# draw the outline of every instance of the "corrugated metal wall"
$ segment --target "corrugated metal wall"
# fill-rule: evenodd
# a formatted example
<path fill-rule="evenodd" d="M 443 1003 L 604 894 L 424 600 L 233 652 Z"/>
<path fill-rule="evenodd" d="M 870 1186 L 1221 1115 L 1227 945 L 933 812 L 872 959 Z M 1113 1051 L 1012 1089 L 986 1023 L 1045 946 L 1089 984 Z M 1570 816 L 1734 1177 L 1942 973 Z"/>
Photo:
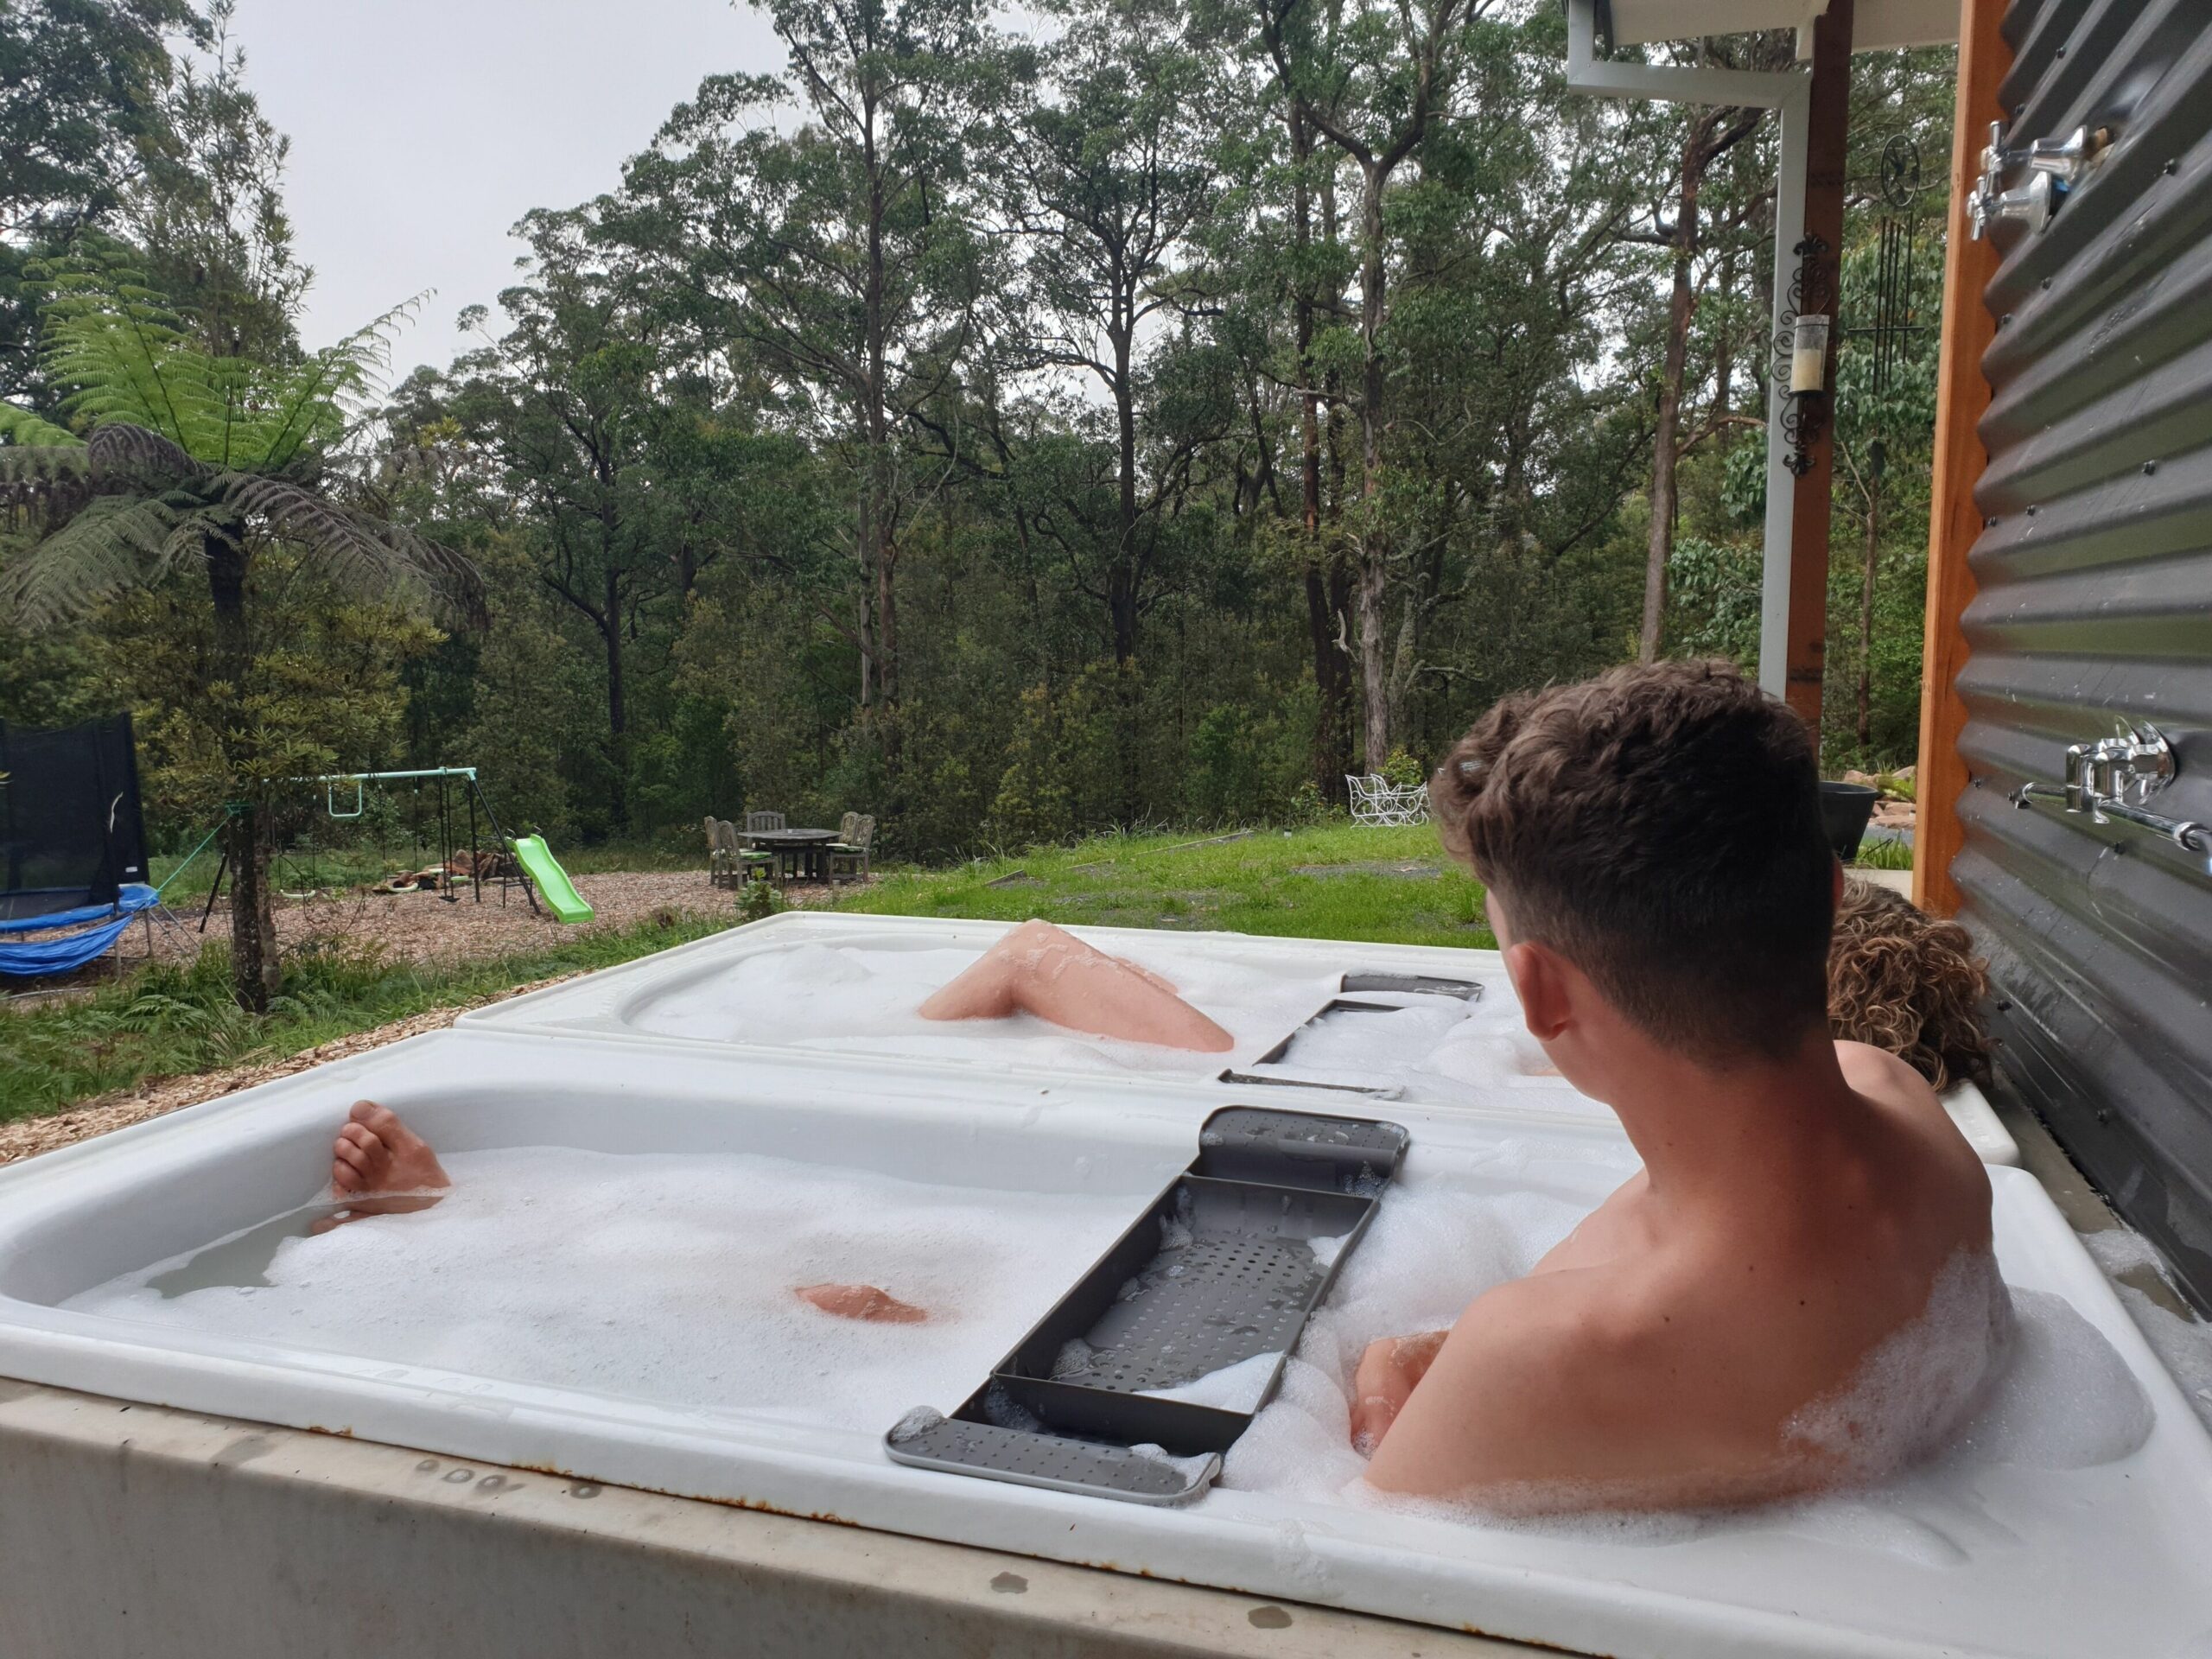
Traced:
<path fill-rule="evenodd" d="M 2004 260 L 1986 297 L 2000 327 L 1984 363 L 1994 397 L 1981 429 L 1991 457 L 1975 498 L 1990 521 L 1971 557 L 1980 591 L 1963 620 L 1970 659 L 1958 683 L 1968 718 L 1961 748 L 1973 780 L 1961 804 L 1966 847 L 1952 869 L 2000 988 L 2001 1079 L 2034 1106 L 2092 1178 L 2176 1260 L 2199 1300 L 2212 1304 L 2212 880 L 2203 860 L 2141 831 L 2007 799 L 2023 780 L 2060 781 L 2067 745 L 2111 734 L 2115 715 L 2153 721 L 2174 743 L 2181 772 L 2150 804 L 2167 816 L 2212 823 L 2212 18 L 2203 0 L 2018 0 L 2004 24 L 2017 59 L 2001 92 L 2012 145 L 2109 124 L 2117 142 L 2043 230 L 1999 229 Z"/>

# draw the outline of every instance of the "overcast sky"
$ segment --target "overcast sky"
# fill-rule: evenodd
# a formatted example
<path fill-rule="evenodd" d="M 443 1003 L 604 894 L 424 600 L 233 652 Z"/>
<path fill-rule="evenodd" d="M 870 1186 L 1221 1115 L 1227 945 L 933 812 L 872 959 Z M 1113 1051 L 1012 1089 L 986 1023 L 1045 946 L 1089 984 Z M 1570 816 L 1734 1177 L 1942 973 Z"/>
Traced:
<path fill-rule="evenodd" d="M 616 186 L 622 161 L 646 145 L 671 109 L 711 73 L 779 71 L 781 47 L 757 12 L 713 0 L 241 0 L 233 28 L 248 56 L 248 79 L 272 122 L 292 139 L 287 198 L 300 257 L 316 272 L 302 328 L 307 345 L 324 346 L 423 289 L 437 290 L 395 352 L 394 378 L 423 361 L 443 366 L 461 344 L 454 319 L 465 305 L 490 302 L 515 279 L 512 224 L 531 207 L 571 206 Z"/>

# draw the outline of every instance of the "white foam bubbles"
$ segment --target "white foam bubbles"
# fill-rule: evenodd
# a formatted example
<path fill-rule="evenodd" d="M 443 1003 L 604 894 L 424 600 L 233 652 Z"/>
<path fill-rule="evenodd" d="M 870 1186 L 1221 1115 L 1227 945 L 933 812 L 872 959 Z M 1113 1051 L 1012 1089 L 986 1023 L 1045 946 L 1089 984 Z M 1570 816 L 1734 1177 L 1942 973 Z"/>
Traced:
<path fill-rule="evenodd" d="M 2117 1351 L 2069 1302 L 2049 1293 L 2015 1289 L 2012 1294 L 2016 1319 L 2010 1355 L 1981 1408 L 1965 1426 L 1950 1456 L 1961 1461 L 2064 1470 L 2114 1462 L 2132 1453 L 2147 1440 L 2156 1420 L 2148 1399 Z"/>
<path fill-rule="evenodd" d="M 748 1155 L 617 1155 L 541 1147 L 458 1154 L 445 1160 L 456 1185 L 442 1203 L 414 1213 L 378 1217 L 278 1244 L 257 1285 L 213 1284 L 169 1297 L 155 1285 L 188 1258 L 158 1263 L 71 1299 L 70 1308 L 281 1344 L 704 1409 L 746 1412 L 880 1433 L 918 1403 L 951 1410 L 1128 1224 L 1128 1195 L 1034 1194 L 925 1185 L 846 1169 Z M 926 1324 L 874 1324 L 835 1317 L 797 1299 L 794 1287 L 823 1283 L 870 1283 L 930 1313 Z"/>
<path fill-rule="evenodd" d="M 1783 1426 L 1783 1439 L 1832 1459 L 1843 1480 L 1856 1483 L 1885 1478 L 1948 1440 L 1975 1406 L 1990 1380 L 2005 1367 L 2012 1334 L 2012 1305 L 1993 1255 L 1987 1250 L 1961 1250 L 1936 1274 L 1923 1313 L 1894 1332 L 1866 1355 L 1847 1387 L 1800 1408 Z"/>
<path fill-rule="evenodd" d="M 1249 1357 L 1179 1385 L 1138 1391 L 1149 1397 L 1174 1401 L 1227 1411 L 1249 1414 L 1258 1410 L 1282 1356 L 1278 1351 Z"/>

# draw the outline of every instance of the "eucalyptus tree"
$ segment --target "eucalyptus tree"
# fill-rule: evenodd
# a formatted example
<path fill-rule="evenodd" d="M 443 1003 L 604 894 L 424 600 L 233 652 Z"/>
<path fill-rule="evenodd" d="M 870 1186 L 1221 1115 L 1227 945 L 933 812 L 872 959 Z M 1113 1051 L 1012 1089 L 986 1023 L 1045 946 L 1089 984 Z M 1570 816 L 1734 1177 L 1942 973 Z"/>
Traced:
<path fill-rule="evenodd" d="M 44 373 L 67 393 L 62 409 L 86 436 L 11 410 L 0 421 L 13 442 L 0 448 L 0 479 L 15 489 L 42 487 L 49 533 L 0 575 L 0 607 L 31 627 L 83 619 L 106 602 L 186 575 L 204 579 L 213 620 L 212 648 L 192 675 L 194 707 L 174 711 L 205 726 L 229 794 L 222 840 L 233 876 L 232 913 L 234 989 L 244 1007 L 264 1011 L 279 980 L 269 878 L 268 794 L 327 753 L 312 739 L 271 741 L 285 690 L 268 671 L 285 642 L 255 624 L 271 596 L 257 591 L 257 571 L 280 551 L 334 594 L 375 603 L 431 604 L 473 615 L 477 601 L 475 572 L 467 561 L 387 520 L 346 485 L 340 454 L 356 413 L 373 391 L 392 314 L 329 348 L 279 365 L 207 351 L 134 274 L 111 260 L 63 269 L 45 310 Z"/>
<path fill-rule="evenodd" d="M 159 124 L 141 147 L 144 164 L 124 194 L 118 232 L 139 251 L 150 285 L 168 297 L 207 351 L 278 362 L 299 349 L 294 319 L 314 273 L 297 259 L 283 194 L 290 141 L 270 123 L 246 80 L 246 56 L 230 34 L 236 0 L 209 0 L 207 14 L 207 60 L 181 59 L 162 93 Z"/>
<path fill-rule="evenodd" d="M 1434 123 L 1452 111 L 1465 61 L 1470 23 L 1508 5 L 1510 0 L 1255 0 L 1258 35 L 1281 92 L 1300 122 L 1333 146 L 1357 175 L 1358 205 L 1355 234 L 1359 257 L 1357 344 L 1349 357 L 1357 390 L 1350 396 L 1360 420 L 1363 512 L 1357 524 L 1357 593 L 1363 723 L 1367 766 L 1378 769 L 1391 747 L 1387 595 L 1391 573 L 1392 541 L 1383 496 L 1386 441 L 1390 422 L 1388 328 L 1390 251 L 1384 200 L 1399 169 L 1418 150 Z"/>
<path fill-rule="evenodd" d="M 790 57 L 786 77 L 713 76 L 627 169 L 618 234 L 661 262 L 670 285 L 689 294 L 704 340 L 748 357 L 778 383 L 790 427 L 840 458 L 852 481 L 850 620 L 842 625 L 859 658 L 857 702 L 865 721 L 895 709 L 901 693 L 897 578 L 906 534 L 918 507 L 943 481 L 942 466 L 916 467 L 902 441 L 912 414 L 943 391 L 970 337 L 985 295 L 985 264 L 961 197 L 969 122 L 963 79 L 982 37 L 975 0 L 773 0 L 766 9 Z M 795 103 L 802 120 L 794 130 L 779 130 L 774 118 Z M 896 721 L 881 721 L 887 749 L 896 751 Z"/>
<path fill-rule="evenodd" d="M 569 211 L 532 213 L 522 226 L 532 253 L 526 280 L 500 295 L 508 332 L 454 362 L 448 406 L 461 431 L 496 459 L 505 494 L 516 505 L 522 550 L 540 587 L 586 629 L 601 662 L 603 694 L 602 772 L 611 826 L 627 828 L 632 693 L 631 664 L 643 612 L 681 588 L 667 543 L 673 506 L 662 493 L 656 440 L 667 415 L 667 321 L 632 258 L 600 236 L 600 203 Z M 463 314 L 463 326 L 485 328 L 489 314 L 476 308 Z"/>
<path fill-rule="evenodd" d="M 1065 542 L 1078 578 L 1103 607 L 1115 662 L 1126 665 L 1136 656 L 1140 619 L 1151 606 L 1198 448 L 1222 434 L 1188 399 L 1193 344 L 1176 326 L 1205 296 L 1191 274 L 1193 234 L 1209 216 L 1220 188 L 1218 64 L 1185 42 L 1180 0 L 1068 0 L 1052 11 L 1063 31 L 1040 52 L 1009 54 L 1017 69 L 1002 83 L 995 177 L 1001 214 L 1021 241 L 1028 367 L 1076 375 L 1108 404 L 1112 472 L 1110 506 L 1102 513 L 1092 493 L 1067 491 L 1047 521 Z"/>
<path fill-rule="evenodd" d="M 149 149 L 164 142 L 165 95 L 175 72 L 168 41 L 201 37 L 203 22 L 188 0 L 16 0 L 0 8 L 0 395 L 19 400 L 36 396 L 36 284 L 24 282 L 24 264 L 66 245 L 81 231 L 113 226 L 128 192 L 143 174 Z"/>

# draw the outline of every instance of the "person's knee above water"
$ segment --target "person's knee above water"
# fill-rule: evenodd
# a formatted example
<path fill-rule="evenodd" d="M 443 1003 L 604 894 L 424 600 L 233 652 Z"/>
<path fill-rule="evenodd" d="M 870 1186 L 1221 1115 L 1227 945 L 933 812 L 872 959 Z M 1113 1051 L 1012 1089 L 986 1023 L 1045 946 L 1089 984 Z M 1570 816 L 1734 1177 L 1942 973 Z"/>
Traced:
<path fill-rule="evenodd" d="M 1006 1018 L 1024 1012 L 1071 1030 L 1098 1036 L 1206 1052 L 1224 1052 L 1234 1046 L 1230 1033 L 1179 996 L 1173 985 L 1137 964 L 1101 951 L 1052 924 L 1033 918 L 1011 930 L 963 972 L 919 1005 L 921 1017 L 939 1020 Z"/>
<path fill-rule="evenodd" d="M 1645 1165 L 1530 1273 L 1478 1298 L 1451 1330 L 1373 1344 L 1357 1368 L 1353 1421 L 1376 1488 L 1523 1510 L 1751 1502 L 1890 1473 L 1957 1426 L 2001 1356 L 2010 1311 L 1993 1258 L 1987 1175 L 1921 1076 L 1890 1053 L 1829 1038 L 1826 959 L 1841 875 L 1821 829 L 1815 750 L 1803 723 L 1722 664 L 1638 668 L 1499 704 L 1455 749 L 1432 788 L 1446 842 L 1487 885 L 1490 918 L 1530 1031 L 1569 1082 L 1615 1109 Z"/>

